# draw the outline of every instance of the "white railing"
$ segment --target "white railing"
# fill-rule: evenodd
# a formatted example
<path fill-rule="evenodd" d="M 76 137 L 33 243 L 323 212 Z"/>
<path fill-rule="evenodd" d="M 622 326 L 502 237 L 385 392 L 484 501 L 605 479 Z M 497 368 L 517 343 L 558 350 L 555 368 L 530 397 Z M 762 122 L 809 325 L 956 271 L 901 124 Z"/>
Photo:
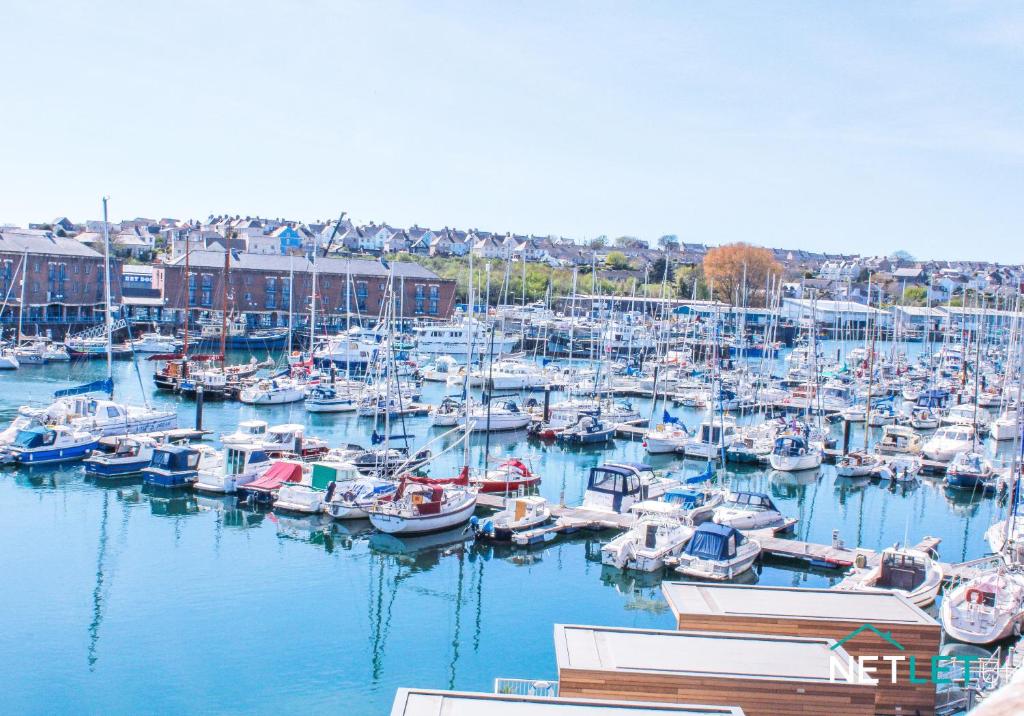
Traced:
<path fill-rule="evenodd" d="M 557 697 L 559 689 L 559 681 L 495 678 L 494 693 L 503 695 L 526 696 Z"/>

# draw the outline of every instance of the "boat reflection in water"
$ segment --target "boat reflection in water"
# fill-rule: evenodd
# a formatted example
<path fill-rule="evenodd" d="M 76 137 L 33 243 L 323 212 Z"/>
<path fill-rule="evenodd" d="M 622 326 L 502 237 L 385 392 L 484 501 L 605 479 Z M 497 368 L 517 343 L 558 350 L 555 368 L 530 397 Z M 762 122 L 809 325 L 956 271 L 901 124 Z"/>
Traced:
<path fill-rule="evenodd" d="M 141 489 L 143 494 L 147 496 L 149 501 L 151 514 L 156 516 L 173 517 L 191 515 L 199 512 L 198 502 L 195 494 L 174 488 L 167 488 L 150 484 L 144 484 Z"/>

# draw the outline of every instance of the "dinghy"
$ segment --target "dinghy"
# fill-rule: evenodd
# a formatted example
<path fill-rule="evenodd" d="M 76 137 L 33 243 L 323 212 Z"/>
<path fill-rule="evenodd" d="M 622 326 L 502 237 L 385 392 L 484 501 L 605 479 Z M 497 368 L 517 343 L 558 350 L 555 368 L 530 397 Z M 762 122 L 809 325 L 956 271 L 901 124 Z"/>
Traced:
<path fill-rule="evenodd" d="M 845 591 L 895 591 L 903 594 L 918 607 L 925 607 L 934 602 L 942 582 L 943 574 L 939 564 L 923 551 L 912 549 L 904 549 L 894 546 L 883 551 L 877 564 L 869 568 L 866 563 L 856 567 L 834 589 Z"/>

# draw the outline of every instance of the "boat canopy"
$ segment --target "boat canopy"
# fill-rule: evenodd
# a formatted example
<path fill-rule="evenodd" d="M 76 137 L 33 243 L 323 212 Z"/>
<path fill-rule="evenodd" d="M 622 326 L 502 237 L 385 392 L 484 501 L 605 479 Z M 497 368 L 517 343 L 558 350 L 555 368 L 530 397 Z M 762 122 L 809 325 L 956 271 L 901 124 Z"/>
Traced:
<path fill-rule="evenodd" d="M 736 492 L 731 494 L 728 500 L 729 503 L 738 507 L 759 510 L 773 510 L 778 511 L 772 500 L 766 493 L 754 492 L 742 492 Z"/>
<path fill-rule="evenodd" d="M 44 427 L 33 427 L 19 431 L 12 445 L 17 448 L 24 449 L 30 449 L 54 443 L 55 436 L 55 432 Z"/>
<path fill-rule="evenodd" d="M 697 528 L 685 550 L 686 554 L 701 559 L 720 561 L 733 558 L 736 554 L 736 547 L 745 543 L 747 539 L 739 531 L 732 527 L 713 523 L 704 523 Z"/>
<path fill-rule="evenodd" d="M 704 502 L 704 493 L 696 490 L 682 489 L 676 489 L 665 492 L 664 501 L 676 505 L 689 509 L 702 505 Z"/>
<path fill-rule="evenodd" d="M 652 471 L 650 466 L 630 463 L 614 464 L 609 463 L 604 465 L 591 468 L 588 483 L 588 490 L 609 494 L 628 495 L 639 493 L 642 487 L 640 473 L 646 471 Z"/>
<path fill-rule="evenodd" d="M 302 477 L 302 468 L 300 464 L 288 461 L 277 461 L 262 476 L 244 486 L 250 490 L 269 491 L 277 489 L 285 482 L 300 482 Z"/>
<path fill-rule="evenodd" d="M 188 447 L 172 445 L 166 445 L 155 450 L 151 465 L 152 467 L 170 471 L 179 470 L 191 470 L 197 467 L 199 460 L 199 451 Z"/>
<path fill-rule="evenodd" d="M 785 435 L 780 437 L 776 438 L 773 452 L 778 455 L 793 455 L 798 453 L 798 451 L 807 449 L 807 442 L 803 437 L 794 435 Z"/>

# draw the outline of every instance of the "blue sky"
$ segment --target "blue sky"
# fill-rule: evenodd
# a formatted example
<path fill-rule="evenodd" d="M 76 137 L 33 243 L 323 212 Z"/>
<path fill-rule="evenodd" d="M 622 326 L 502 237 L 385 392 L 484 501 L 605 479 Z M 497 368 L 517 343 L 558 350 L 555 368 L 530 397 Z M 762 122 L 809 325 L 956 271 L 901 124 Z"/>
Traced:
<path fill-rule="evenodd" d="M 0 124 L 0 222 L 96 218 L 101 194 L 110 194 L 113 217 L 200 217 L 219 212 L 316 219 L 347 211 L 356 220 L 589 237 L 675 233 L 684 240 L 714 244 L 736 241 L 837 252 L 888 253 L 903 248 L 920 257 L 1024 261 L 1024 4 L 967 2 L 766 3 L 458 2 L 110 2 L 78 3 L 35 0 L 5 6 Z"/>

